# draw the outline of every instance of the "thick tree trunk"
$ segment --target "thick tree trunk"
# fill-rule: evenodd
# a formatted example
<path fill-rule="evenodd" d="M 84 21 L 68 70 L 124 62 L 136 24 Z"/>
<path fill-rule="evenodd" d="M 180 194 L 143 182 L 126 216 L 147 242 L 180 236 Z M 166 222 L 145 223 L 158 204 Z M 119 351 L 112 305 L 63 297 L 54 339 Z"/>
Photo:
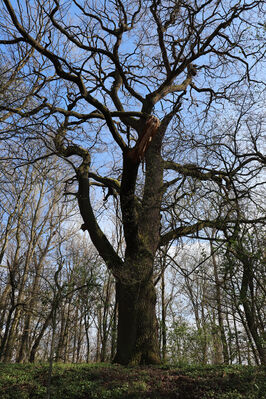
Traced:
<path fill-rule="evenodd" d="M 123 169 L 121 183 L 119 190 L 125 245 L 124 261 L 118 255 L 100 228 L 95 217 L 90 200 L 90 186 L 89 181 L 90 159 L 89 154 L 83 156 L 83 161 L 79 168 L 77 175 L 79 183 L 79 191 L 78 198 L 81 215 L 84 221 L 81 229 L 88 230 L 92 241 L 114 276 L 117 282 L 118 325 L 117 340 L 117 351 L 113 361 L 122 364 L 156 364 L 160 363 L 158 336 L 158 330 L 155 307 L 156 303 L 156 296 L 153 281 L 153 264 L 160 237 L 160 210 L 163 192 L 163 162 L 161 156 L 162 139 L 167 123 L 158 133 L 153 129 L 149 130 L 149 126 L 158 128 L 160 122 L 155 118 L 149 118 L 147 124 L 143 124 L 143 131 L 139 132 L 139 138 L 134 148 L 123 148 Z M 145 176 L 142 197 L 136 187 L 139 166 L 145 155 Z M 147 109 L 142 111 L 147 113 Z"/>
<path fill-rule="evenodd" d="M 161 327 L 162 343 L 161 347 L 162 351 L 162 361 L 165 362 L 166 360 L 166 346 L 167 342 L 166 329 L 166 307 L 167 307 L 165 299 L 165 275 L 164 270 L 163 268 L 161 279 L 161 305 L 162 309 L 161 310 Z"/>
<path fill-rule="evenodd" d="M 158 339 L 158 329 L 155 311 L 156 297 L 155 289 L 152 281 L 147 281 L 149 282 L 136 284 L 129 286 L 118 282 L 116 287 L 117 291 L 118 311 L 118 325 L 117 352 L 113 362 L 121 364 L 159 364 L 160 362 Z"/>

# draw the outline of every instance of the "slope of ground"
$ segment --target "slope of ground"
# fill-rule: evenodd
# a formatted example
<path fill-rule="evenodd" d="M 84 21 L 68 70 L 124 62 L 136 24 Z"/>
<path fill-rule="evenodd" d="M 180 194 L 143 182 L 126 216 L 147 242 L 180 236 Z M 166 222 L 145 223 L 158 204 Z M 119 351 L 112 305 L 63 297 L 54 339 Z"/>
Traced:
<path fill-rule="evenodd" d="M 262 399 L 266 397 L 265 369 L 260 367 L 238 366 L 193 366 L 180 368 L 176 367 L 145 367 L 129 368 L 116 365 L 98 364 L 54 364 L 52 374 L 50 388 L 50 399 L 140 399 L 144 398 L 151 399 L 252 399 Z M 12 364 L 0 364 L 0 399 L 47 399 L 47 387 L 49 379 L 49 365 L 37 364 L 28 364 L 24 365 Z"/>

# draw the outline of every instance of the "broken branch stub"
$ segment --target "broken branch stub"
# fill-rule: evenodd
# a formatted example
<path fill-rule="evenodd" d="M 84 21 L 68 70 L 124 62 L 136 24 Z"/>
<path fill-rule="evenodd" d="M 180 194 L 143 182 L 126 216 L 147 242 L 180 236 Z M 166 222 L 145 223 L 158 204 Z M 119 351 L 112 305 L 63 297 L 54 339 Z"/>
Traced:
<path fill-rule="evenodd" d="M 155 135 L 160 125 L 160 122 L 158 118 L 154 116 L 150 116 L 146 121 L 143 131 L 136 144 L 128 153 L 128 157 L 135 163 L 140 163 L 144 158 L 145 154 Z"/>

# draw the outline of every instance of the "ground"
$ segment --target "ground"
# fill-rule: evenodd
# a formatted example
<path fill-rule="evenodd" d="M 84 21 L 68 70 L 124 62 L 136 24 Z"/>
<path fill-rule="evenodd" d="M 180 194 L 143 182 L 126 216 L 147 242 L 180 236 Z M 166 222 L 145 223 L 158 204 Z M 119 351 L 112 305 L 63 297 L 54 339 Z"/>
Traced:
<path fill-rule="evenodd" d="M 140 399 L 144 398 L 151 399 L 176 399 L 261 399 L 266 398 L 266 388 L 265 369 L 260 367 L 240 366 L 191 366 L 175 367 L 171 366 L 151 367 L 124 367 L 116 365 L 100 364 L 55 364 L 53 368 L 50 391 L 50 399 Z M 0 364 L 0 399 L 46 399 L 49 368 L 44 364 L 28 364 L 24 365 L 14 364 Z"/>

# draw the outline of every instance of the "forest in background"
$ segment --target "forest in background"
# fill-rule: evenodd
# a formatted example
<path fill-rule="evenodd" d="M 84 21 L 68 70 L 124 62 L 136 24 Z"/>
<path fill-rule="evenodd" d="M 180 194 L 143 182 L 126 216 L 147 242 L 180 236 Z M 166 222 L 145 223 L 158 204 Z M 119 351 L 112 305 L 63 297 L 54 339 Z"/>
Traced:
<path fill-rule="evenodd" d="M 55 362 L 110 362 L 114 357 L 116 341 L 117 307 L 115 296 L 115 280 L 105 266 L 85 233 L 80 230 L 81 222 L 75 202 L 62 199 L 61 194 L 64 189 L 64 183 L 56 165 L 52 162 L 24 166 L 10 175 L 10 163 L 2 164 L 2 170 L 1 213 L 1 247 L 0 296 L 1 362 L 47 361 L 51 354 L 51 344 Z M 227 244 L 184 239 L 178 245 L 161 249 L 156 258 L 156 269 L 157 313 L 162 361 L 174 364 L 260 364 L 259 355 L 247 323 L 247 317 L 241 301 L 245 276 L 244 264 L 229 250 Z M 246 296 L 255 323 L 258 336 L 262 337 L 265 320 L 265 286 L 265 230 L 255 224 L 246 226 L 241 232 L 240 242 L 248 256 L 250 276 Z M 110 228 L 112 227 L 114 245 L 118 247 L 121 240 L 121 229 L 114 214 L 110 214 Z M 99 215 L 109 205 L 99 200 Z"/>
<path fill-rule="evenodd" d="M 151 1 L 149 8 L 140 1 L 125 2 L 117 1 L 101 2 L 98 10 L 93 2 L 38 2 L 31 9 L 28 0 L 13 10 L 9 1 L 3 1 L 5 12 L 1 15 L 0 152 L 0 362 L 16 362 L 52 361 L 70 363 L 113 361 L 119 346 L 124 349 L 125 323 L 118 328 L 127 311 L 121 306 L 129 289 L 136 307 L 136 318 L 155 336 L 154 325 L 158 330 L 159 362 L 173 364 L 229 364 L 256 365 L 265 364 L 265 184 L 263 145 L 265 125 L 265 91 L 262 77 L 266 26 L 257 19 L 262 13 L 262 1 L 238 2 L 231 8 L 226 1 L 211 2 Z M 144 351 L 148 341 L 139 348 L 138 343 L 148 332 L 134 326 L 136 337 L 125 360 L 118 350 L 118 363 L 157 363 L 156 341 L 149 354 Z M 81 15 L 80 19 L 86 28 L 83 32 L 68 16 L 75 4 Z M 160 121 L 160 129 L 147 136 L 146 126 L 154 114 Z M 141 30 L 141 25 L 152 17 L 153 28 Z M 155 317 L 150 319 L 154 299 L 153 288 L 157 298 Z M 143 288 L 144 300 L 139 305 L 137 293 Z M 155 47 L 151 56 L 145 51 L 148 44 Z M 178 27 L 183 36 L 180 40 L 173 34 Z M 84 206 L 84 178 L 88 184 Z M 136 25 L 136 39 L 130 36 Z M 14 14 L 26 25 L 21 27 Z M 94 157 L 91 166 L 88 156 Z"/>

